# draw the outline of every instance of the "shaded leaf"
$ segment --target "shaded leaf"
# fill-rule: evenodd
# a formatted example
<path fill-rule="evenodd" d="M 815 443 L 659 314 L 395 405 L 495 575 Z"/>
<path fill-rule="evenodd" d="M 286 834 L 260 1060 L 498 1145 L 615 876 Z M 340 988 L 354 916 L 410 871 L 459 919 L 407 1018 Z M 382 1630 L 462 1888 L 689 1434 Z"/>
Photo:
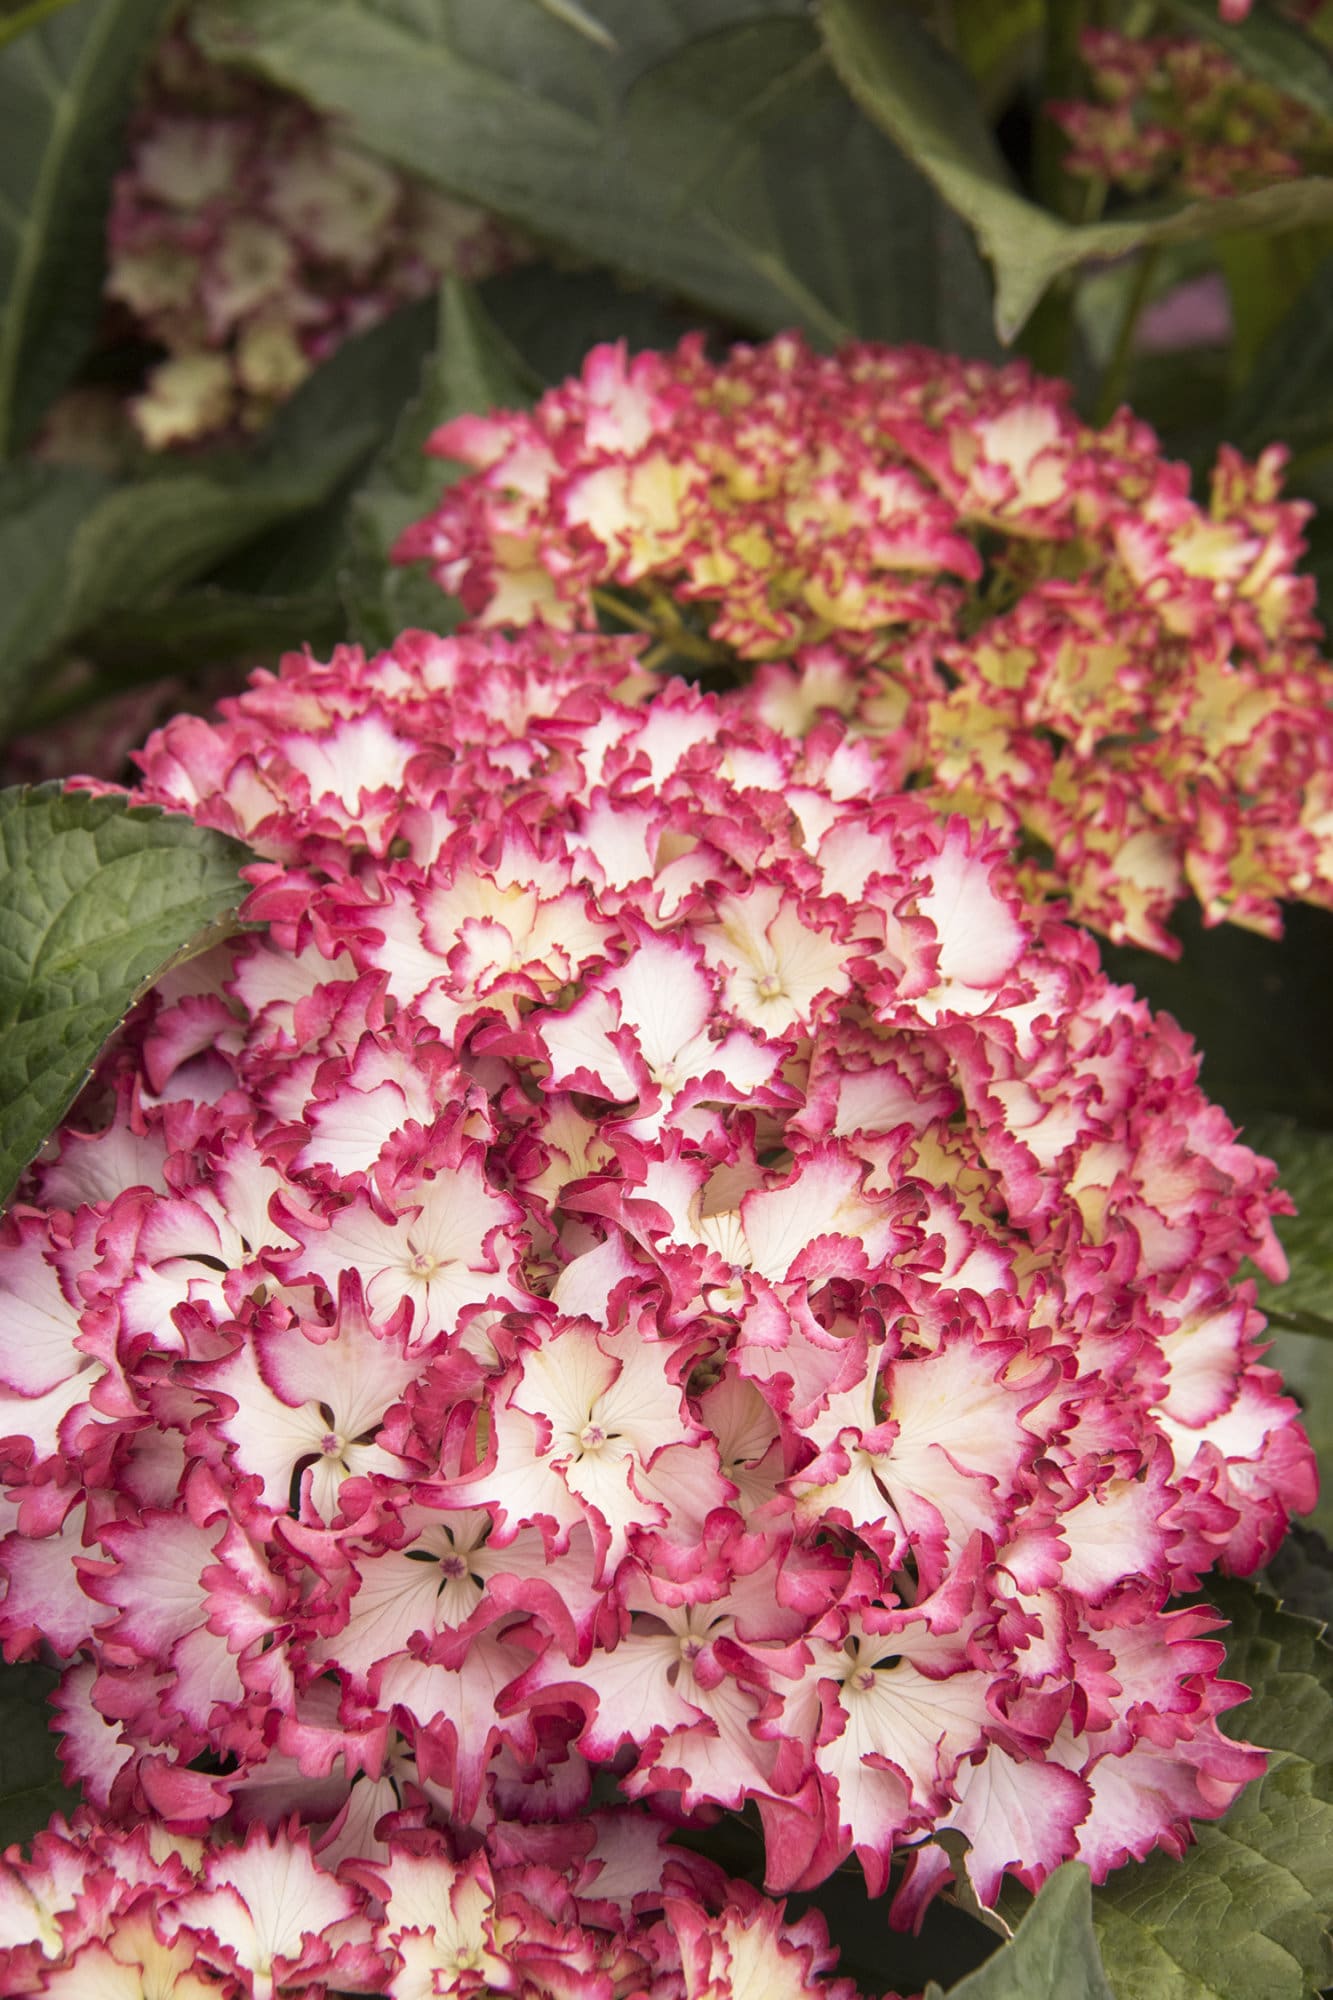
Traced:
<path fill-rule="evenodd" d="M 1238 65 L 1256 79 L 1299 100 L 1322 117 L 1333 121 L 1333 61 L 1322 44 L 1268 5 L 1258 5 L 1243 22 L 1227 23 L 1220 18 L 1216 0 L 1161 0 L 1166 13 L 1191 34 L 1213 41 Z"/>
<path fill-rule="evenodd" d="M 807 23 L 769 22 L 702 37 L 640 78 L 630 96 L 626 125 L 632 144 L 660 184 L 677 188 L 677 206 L 711 222 L 741 262 L 782 273 L 801 322 L 821 343 L 832 344 L 852 333 L 892 342 L 922 341 L 969 354 L 992 352 L 989 289 L 965 230 L 907 161 L 849 102 Z"/>
<path fill-rule="evenodd" d="M 1273 1559 L 1255 1579 L 1256 1586 L 1271 1593 L 1287 1610 L 1326 1626 L 1333 1623 L 1333 1549 L 1318 1532 L 1298 1523 L 1293 1525 Z"/>
<path fill-rule="evenodd" d="M 410 395 L 432 332 L 430 304 L 404 312 L 346 345 L 302 387 L 251 454 L 228 452 L 193 458 L 117 484 L 68 469 L 14 468 L 0 479 L 0 556 L 32 554 L 7 618 L 0 612 L 0 728 L 14 719 L 36 665 L 59 648 L 87 640 L 94 660 L 123 653 L 125 638 L 163 615 L 166 646 L 179 650 L 182 632 L 172 638 L 168 609 L 174 593 L 204 577 L 229 557 L 291 523 L 307 534 L 321 529 L 316 510 L 332 504 L 340 522 L 343 502 Z M 239 626 L 252 633 L 263 614 L 262 602 L 248 614 L 233 600 L 222 629 L 210 636 L 207 616 L 197 621 L 195 638 L 221 647 Z M 284 598 L 289 590 L 272 565 L 253 589 L 261 599 Z M 309 567 L 294 582 L 298 598 L 311 595 Z M 331 580 L 316 593 L 328 605 Z M 185 629 L 203 606 L 184 613 Z M 290 628 L 272 644 L 292 643 Z M 7 479 L 14 506 L 4 507 Z M 337 540 L 328 536 L 328 562 Z"/>
<path fill-rule="evenodd" d="M 1012 81 L 1029 49 L 1040 41 L 1044 25 L 1044 0 L 956 0 L 953 17 L 958 54 L 984 95 L 987 99 Z"/>
<path fill-rule="evenodd" d="M 193 955 L 227 927 L 246 890 L 237 873 L 249 857 L 243 846 L 180 817 L 129 806 L 122 796 L 95 797 L 48 785 L 0 791 L 0 1200 L 7 1199 L 16 1180 L 76 1096 L 103 1045 L 133 1002 L 169 965 Z"/>
<path fill-rule="evenodd" d="M 566 269 L 544 261 L 525 262 L 484 282 L 476 292 L 483 309 L 528 371 L 543 385 L 555 384 L 577 373 L 591 347 L 623 338 L 631 352 L 672 349 L 685 334 L 700 327 L 700 313 L 607 269 Z M 719 335 L 732 331 L 718 327 Z"/>
<path fill-rule="evenodd" d="M 918 175 L 852 105 L 825 65 L 799 0 L 597 0 L 597 15 L 617 41 L 614 56 L 547 20 L 537 8 L 400 0 L 213 0 L 201 18 L 212 51 L 251 66 L 338 116 L 362 143 L 407 169 L 597 260 L 638 274 L 757 331 L 799 324 L 825 344 L 854 333 L 882 339 L 937 338 L 971 352 L 985 332 L 966 328 L 985 287 L 973 251 Z"/>
<path fill-rule="evenodd" d="M 470 289 L 450 278 L 441 291 L 437 345 L 424 369 L 418 396 L 403 413 L 393 437 L 349 507 L 340 582 L 353 637 L 370 649 L 386 648 L 408 626 L 448 632 L 458 620 L 461 608 L 434 583 L 423 565 L 399 566 L 391 562 L 392 549 L 405 528 L 428 512 L 443 491 L 466 469 L 426 454 L 424 447 L 431 433 L 450 418 L 469 412 L 527 404 L 533 383 Z"/>
<path fill-rule="evenodd" d="M 1253 229 L 1282 230 L 1333 221 L 1333 179 L 1305 177 L 1222 199 L 1191 201 L 1168 209 L 1082 226 L 1061 220 L 1027 199 L 1013 184 L 982 117 L 970 79 L 905 8 L 880 6 L 879 0 L 818 0 L 817 13 L 829 52 L 850 93 L 883 128 L 951 206 L 969 223 L 996 274 L 996 327 L 1002 340 L 1014 338 L 1054 279 L 1090 261 L 1106 261 L 1152 246 Z"/>
<path fill-rule="evenodd" d="M 58 1812 L 71 1813 L 80 1801 L 62 1782 L 48 1700 L 58 1683 L 57 1672 L 34 1663 L 0 1665 L 0 1848 L 30 1839 Z"/>
<path fill-rule="evenodd" d="M 1271 1331 L 1272 1343 L 1265 1357 L 1266 1364 L 1278 1370 L 1288 1391 L 1297 1397 L 1302 1409 L 1302 1422 L 1316 1455 L 1320 1476 L 1320 1495 L 1316 1507 L 1308 1517 L 1308 1524 L 1323 1537 L 1333 1540 L 1333 1359 L 1326 1338 L 1280 1328 Z"/>
<path fill-rule="evenodd" d="M 1216 246 L 1227 285 L 1233 330 L 1231 348 L 1233 380 L 1246 383 L 1266 346 L 1333 249 L 1333 227 L 1326 226 L 1271 235 L 1258 232 L 1224 239 Z M 1227 435 L 1235 435 L 1231 411 L 1227 413 Z"/>
<path fill-rule="evenodd" d="M 1250 1700 L 1223 1716 L 1220 1727 L 1236 1741 L 1250 1741 L 1309 1763 L 1314 1773 L 1311 1789 L 1315 1796 L 1333 1800 L 1333 1652 L 1322 1642 L 1319 1622 L 1288 1612 L 1275 1611 L 1252 1581 L 1210 1576 L 1201 1594 L 1231 1622 L 1221 1635 L 1227 1647 L 1226 1675 L 1251 1688 Z"/>
<path fill-rule="evenodd" d="M 0 46 L 27 32 L 50 15 L 71 4 L 73 0 L 0 0 Z"/>
<path fill-rule="evenodd" d="M 1259 1279 L 1259 1302 L 1266 1309 L 1309 1313 L 1333 1322 L 1333 1133 L 1303 1129 L 1289 1118 L 1254 1121 L 1246 1130 L 1246 1142 L 1278 1163 L 1281 1184 L 1297 1203 L 1298 1215 L 1278 1218 L 1276 1228 L 1291 1266 L 1288 1281 L 1278 1285 Z"/>
<path fill-rule="evenodd" d="M 30 669 L 53 649 L 67 625 L 69 548 L 77 530 L 109 492 L 110 482 L 98 473 L 80 469 L 21 463 L 0 467 L 0 571 L 6 586 L 0 597 L 0 732 L 24 701 Z"/>
<path fill-rule="evenodd" d="M 1018 1925 L 1015 1935 L 982 1965 L 949 1990 L 948 2000 L 1030 2000 L 1037 1995 L 1059 1996 L 1059 2000 L 1117 2000 L 1103 1970 L 1092 1925 L 1090 1878 L 1086 1865 L 1069 1861 L 1052 1873 Z M 931 1981 L 924 2000 L 944 2000 L 943 1989 Z"/>
<path fill-rule="evenodd" d="M 75 0 L 0 49 L 0 366 L 0 452 L 10 452 L 32 435 L 45 409 L 83 359 L 100 311 L 106 215 L 111 178 L 119 162 L 123 131 L 143 54 L 165 19 L 171 0 Z"/>
<path fill-rule="evenodd" d="M 99 625 L 91 652 L 102 674 L 103 692 L 236 659 L 269 659 L 281 652 L 308 644 L 315 648 L 335 644 L 342 634 L 341 606 L 331 588 L 286 596 L 242 595 L 208 585 L 181 593 L 163 605 L 140 611 L 131 608 L 109 617 Z"/>
<path fill-rule="evenodd" d="M 1266 939 L 1232 924 L 1205 927 L 1195 904 L 1181 904 L 1170 926 L 1184 948 L 1175 963 L 1147 951 L 1101 944 L 1101 955 L 1113 977 L 1131 985 L 1155 1007 L 1168 1010 L 1197 1041 L 1203 1054 L 1201 1080 L 1204 1090 L 1243 1126 L 1275 1114 L 1315 1127 L 1333 1127 L 1333 1040 L 1327 1033 L 1328 997 L 1333 976 L 1333 913 L 1305 906 L 1290 906 L 1284 913 L 1285 934 L 1281 942 Z"/>
<path fill-rule="evenodd" d="M 1287 312 L 1262 345 L 1229 419 L 1229 435 L 1245 450 L 1252 452 L 1277 439 L 1299 452 L 1318 448 L 1333 438 L 1333 255 L 1323 260 Z"/>

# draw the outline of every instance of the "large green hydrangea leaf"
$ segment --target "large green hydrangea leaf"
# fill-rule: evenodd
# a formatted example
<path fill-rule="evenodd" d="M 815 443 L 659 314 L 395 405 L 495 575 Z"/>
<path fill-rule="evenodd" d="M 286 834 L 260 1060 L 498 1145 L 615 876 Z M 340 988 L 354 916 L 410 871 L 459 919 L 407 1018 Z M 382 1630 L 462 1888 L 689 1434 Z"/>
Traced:
<path fill-rule="evenodd" d="M 882 5 L 880 0 L 819 0 L 818 16 L 831 57 L 849 91 L 972 229 L 996 274 L 996 325 L 1002 339 L 1013 339 L 1053 280 L 1085 263 L 1109 261 L 1144 248 L 1257 229 L 1276 231 L 1333 220 L 1333 179 L 1311 175 L 1220 199 L 1191 201 L 1111 221 L 1076 226 L 1039 207 L 1017 189 L 984 122 L 972 82 L 906 7 Z"/>
<path fill-rule="evenodd" d="M 471 0 L 205 0 L 193 16 L 211 52 L 306 96 L 367 146 L 412 173 L 507 216 L 538 235 L 653 282 L 746 328 L 767 332 L 796 325 L 827 345 L 850 337 L 927 341 L 968 353 L 990 347 L 988 287 L 969 233 L 904 155 L 852 103 L 831 69 L 802 0 L 599 0 L 589 9 L 605 36 L 595 39 L 538 5 Z"/>
<path fill-rule="evenodd" d="M 79 0 L 58 10 L 29 8 L 15 18 L 29 31 L 11 39 L 0 30 L 0 380 L 0 453 L 9 452 L 31 435 L 51 398 L 64 386 L 90 344 L 100 311 L 106 210 L 142 56 L 168 16 L 170 0 Z"/>

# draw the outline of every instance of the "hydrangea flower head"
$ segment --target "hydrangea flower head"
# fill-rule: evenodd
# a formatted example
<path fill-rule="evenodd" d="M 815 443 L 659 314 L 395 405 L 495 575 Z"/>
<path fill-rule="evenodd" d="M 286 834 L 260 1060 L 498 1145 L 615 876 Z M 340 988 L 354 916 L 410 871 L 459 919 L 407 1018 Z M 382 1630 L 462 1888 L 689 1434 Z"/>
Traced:
<path fill-rule="evenodd" d="M 1305 507 L 1281 498 L 1281 451 L 1249 464 L 1224 447 L 1207 507 L 1190 499 L 1186 469 L 1162 460 L 1151 432 L 1125 412 L 1099 431 L 1075 415 L 1067 390 L 1015 363 L 999 368 L 916 349 L 849 348 L 831 359 L 786 336 L 715 363 L 693 337 L 671 355 L 595 350 L 580 377 L 547 393 L 532 412 L 458 419 L 435 436 L 434 447 L 475 467 L 401 543 L 486 625 L 541 619 L 558 628 L 589 630 L 608 618 L 655 635 L 644 665 L 702 661 L 704 672 L 747 677 L 754 715 L 796 737 L 836 715 L 943 813 L 958 810 L 1023 842 L 1027 891 L 1067 895 L 1075 915 L 1112 936 L 1174 951 L 1165 920 L 1189 889 L 1207 916 L 1275 932 L 1283 897 L 1333 903 L 1333 675 L 1318 653 L 1313 581 L 1297 572 Z"/>
<path fill-rule="evenodd" d="M 305 1867 L 373 1869 L 437 1836 L 461 1866 L 498 1841 L 569 1842 L 599 1779 L 666 1825 L 756 1806 L 773 1890 L 813 1886 L 854 1853 L 875 1893 L 905 1857 L 896 1918 L 911 1922 L 951 1869 L 935 1833 L 960 1830 L 982 1899 L 1081 1855 L 1098 1875 L 1159 1845 L 1175 1853 L 1263 1764 L 1217 1725 L 1236 1700 L 1209 1611 L 1172 1604 L 1214 1570 L 1251 1571 L 1314 1495 L 1311 1451 L 1263 1353 L 1244 1258 L 1280 1275 L 1272 1173 L 1201 1094 L 1187 1038 L 1102 974 L 1089 939 L 1025 900 L 999 836 L 900 791 L 893 751 L 827 715 L 800 738 L 759 720 L 749 702 L 645 675 L 636 641 L 535 630 L 514 637 L 404 635 L 387 654 L 291 660 L 209 721 L 181 717 L 149 741 L 141 796 L 249 839 L 252 929 L 166 978 L 133 1016 L 83 1106 L 32 1171 L 0 1242 L 3 1642 L 15 1658 L 47 1639 L 70 1664 L 56 1703 L 69 1775 L 115 1824 L 153 1813 L 182 1840 L 251 1825 L 257 1844 L 296 1824 Z M 744 1908 L 723 1929 L 672 1915 L 687 1994 L 713 1994 L 762 1944 L 798 1994 L 819 1958 Z M 241 1914 L 222 1942 L 243 1965 Z"/>
<path fill-rule="evenodd" d="M 1167 187 L 1201 198 L 1222 197 L 1319 169 L 1333 146 L 1333 130 L 1307 105 L 1248 74 L 1226 50 L 1194 37 L 1132 36 L 1113 28 L 1088 28 L 1080 36 L 1080 49 L 1092 94 L 1089 99 L 1047 105 L 1047 110 L 1074 143 L 1064 163 L 1067 173 L 1099 179 L 1139 196 Z"/>
<path fill-rule="evenodd" d="M 513 252 L 502 231 L 479 211 L 432 191 L 342 141 L 330 123 L 296 97 L 208 61 L 192 39 L 188 16 L 159 47 L 131 125 L 129 161 L 115 181 L 110 222 L 107 296 L 127 310 L 140 334 L 167 350 L 130 412 L 146 444 L 155 449 L 259 425 L 348 336 L 376 324 L 404 302 L 430 294 L 445 271 L 476 279 L 499 267 Z"/>

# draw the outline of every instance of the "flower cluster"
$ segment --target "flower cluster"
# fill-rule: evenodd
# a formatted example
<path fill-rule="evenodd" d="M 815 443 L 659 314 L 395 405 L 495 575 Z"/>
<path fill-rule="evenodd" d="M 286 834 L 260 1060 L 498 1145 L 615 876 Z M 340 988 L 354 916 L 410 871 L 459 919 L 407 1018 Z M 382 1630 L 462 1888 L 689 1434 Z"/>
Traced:
<path fill-rule="evenodd" d="M 322 1863 L 382 1863 L 404 1826 L 475 1844 L 512 1819 L 563 1838 L 609 1785 L 669 1825 L 756 1805 L 773 1890 L 815 1886 L 852 1851 L 878 1894 L 901 1859 L 894 1920 L 910 1923 L 951 1870 L 935 1831 L 960 1830 L 982 1899 L 1078 1854 L 1100 1876 L 1220 1813 L 1263 1760 L 1217 1727 L 1243 1691 L 1221 1678 L 1215 1616 L 1169 1602 L 1213 1570 L 1251 1571 L 1313 1498 L 1312 1453 L 1263 1353 L 1243 1259 L 1280 1276 L 1272 1173 L 1201 1094 L 1187 1038 L 1103 974 L 1087 937 L 1022 900 L 1000 837 L 900 792 L 896 749 L 827 715 L 799 739 L 769 726 L 749 691 L 714 697 L 646 673 L 635 640 L 534 631 L 515 637 L 406 635 L 385 655 L 291 660 L 209 721 L 177 718 L 145 750 L 143 796 L 249 840 L 252 930 L 167 977 L 132 1018 L 85 1104 L 32 1169 L 0 1244 L 4 1643 L 11 1658 L 47 1642 L 70 1663 L 56 1702 L 69 1778 L 117 1823 L 151 1813 L 179 1835 L 298 1818 Z"/>
<path fill-rule="evenodd" d="M 481 623 L 589 628 L 610 617 L 657 634 L 649 666 L 685 654 L 718 671 L 751 670 L 754 710 L 772 725 L 798 734 L 836 713 L 928 799 L 1025 841 L 1027 892 L 1067 894 L 1075 916 L 1118 939 L 1174 950 L 1164 923 L 1188 887 L 1213 923 L 1228 918 L 1275 934 L 1283 897 L 1333 903 L 1333 674 L 1318 654 L 1313 581 L 1296 573 L 1307 507 L 1281 498 L 1281 450 L 1250 464 L 1223 447 L 1206 509 L 1190 498 L 1187 469 L 1162 460 L 1152 432 L 1125 412 L 1100 431 L 1079 420 L 1063 385 L 1035 377 L 1021 362 L 998 368 L 912 348 L 851 347 L 829 359 L 789 335 L 714 363 L 692 337 L 673 355 L 594 350 L 579 378 L 547 393 L 532 412 L 461 418 L 437 433 L 433 447 L 476 468 L 401 540 L 401 559 L 424 558 Z"/>
<path fill-rule="evenodd" d="M 1134 37 L 1112 28 L 1089 28 L 1083 31 L 1079 46 L 1092 91 L 1092 99 L 1048 104 L 1046 109 L 1074 143 L 1064 165 L 1070 173 L 1107 182 L 1137 196 L 1168 186 L 1202 198 L 1226 196 L 1282 179 L 1298 178 L 1329 152 L 1333 137 L 1326 122 L 1307 106 L 1247 73 L 1225 50 L 1195 37 Z"/>
<path fill-rule="evenodd" d="M 141 333 L 167 351 L 130 409 L 144 442 L 156 449 L 231 430 L 256 428 L 347 337 L 380 321 L 399 305 L 430 293 L 446 270 L 474 279 L 500 266 L 513 252 L 500 228 L 480 212 L 417 184 L 340 140 L 330 123 L 296 97 L 208 61 L 190 37 L 188 20 L 160 45 L 131 125 L 129 162 L 115 181 L 109 232 L 108 297 L 128 309 Z"/>
<path fill-rule="evenodd" d="M 687 1850 L 663 1845 L 667 1828 L 633 1808 L 611 1808 L 558 1830 L 509 1821 L 463 1851 L 430 1830 L 406 1828 L 375 1863 L 335 1873 L 296 1828 L 252 1829 L 242 1843 L 215 1846 L 154 1827 L 121 1831 L 85 1811 L 39 1835 L 27 1860 L 13 1848 L 0 1861 L 0 1982 L 6 1995 L 52 1995 L 67 2000 L 117 2000 L 143 1993 L 157 2000 L 271 2000 L 275 1994 L 319 2000 L 332 1989 L 399 2000 L 510 1994 L 529 2000 L 739 2000 L 858 2000 L 852 1981 L 825 1977 L 835 1957 L 817 1912 L 785 1923 L 783 1909 Z"/>

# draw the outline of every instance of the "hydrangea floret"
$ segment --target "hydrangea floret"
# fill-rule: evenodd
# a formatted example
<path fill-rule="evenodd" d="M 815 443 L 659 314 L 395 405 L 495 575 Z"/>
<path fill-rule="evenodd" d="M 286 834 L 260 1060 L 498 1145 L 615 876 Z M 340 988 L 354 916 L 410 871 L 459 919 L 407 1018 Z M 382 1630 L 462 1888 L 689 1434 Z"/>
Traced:
<path fill-rule="evenodd" d="M 839 716 L 882 764 L 889 787 L 910 785 L 942 812 L 961 811 L 1023 846 L 1025 893 L 1067 895 L 1074 916 L 1111 936 L 1174 952 L 1166 920 L 1190 889 L 1207 918 L 1277 932 L 1282 898 L 1333 904 L 1333 673 L 1320 655 L 1312 579 L 1297 572 L 1307 507 L 1281 497 L 1282 450 L 1273 447 L 1252 465 L 1224 446 L 1206 507 L 1191 499 L 1187 468 L 1163 460 L 1152 432 L 1125 410 L 1101 430 L 1079 419 L 1064 385 L 1035 376 L 1023 362 L 996 367 L 913 348 L 851 347 L 825 358 L 790 335 L 713 360 L 696 337 L 668 355 L 595 349 L 580 377 L 548 392 L 532 411 L 456 419 L 436 434 L 433 448 L 474 468 L 399 545 L 402 559 L 425 559 L 480 623 L 589 630 L 608 620 L 655 634 L 647 666 L 685 657 L 715 675 L 748 675 L 753 713 L 797 738 Z"/>
<path fill-rule="evenodd" d="M 1141 195 L 1168 188 L 1201 198 L 1222 197 L 1325 168 L 1333 148 L 1333 128 L 1310 107 L 1246 72 L 1223 47 L 1189 36 L 1134 36 L 1110 27 L 1084 29 L 1079 48 L 1092 96 L 1045 106 L 1073 143 L 1064 163 L 1066 171 Z"/>
<path fill-rule="evenodd" d="M 638 1808 L 620 1807 L 590 1812 L 574 1827 L 503 1821 L 468 1846 L 426 1828 L 407 1828 L 372 1862 L 334 1868 L 296 1825 L 250 1829 L 243 1841 L 225 1844 L 169 1834 L 157 1824 L 126 1830 L 83 1810 L 39 1835 L 28 1858 L 11 1848 L 0 1861 L 0 1982 L 6 1995 L 59 1995 L 61 2000 L 260 2000 L 362 1993 L 403 2000 L 510 1994 L 536 2000 L 858 2000 L 853 1981 L 826 1976 L 835 1959 L 817 1911 L 788 1922 L 783 1907 L 664 1838 L 670 1830 Z"/>
<path fill-rule="evenodd" d="M 446 271 L 474 280 L 500 267 L 515 254 L 516 243 L 481 211 L 434 191 L 347 143 L 331 123 L 298 97 L 207 59 L 191 35 L 188 17 L 158 46 L 130 127 L 128 161 L 115 180 L 109 227 L 107 296 L 127 311 L 139 334 L 167 351 L 129 410 L 142 437 L 153 450 L 258 426 L 346 338 L 383 320 L 398 306 L 431 293 Z"/>
<path fill-rule="evenodd" d="M 3 1224 L 1 1635 L 12 1659 L 49 1644 L 68 1664 L 56 1703 L 67 1775 L 111 1828 L 152 1817 L 182 1841 L 249 1826 L 254 1847 L 204 1868 L 206 1890 L 277 1838 L 345 1883 L 439 1838 L 464 1870 L 514 1822 L 557 1849 L 609 1790 L 667 1828 L 756 1808 L 773 1892 L 813 1887 L 851 1855 L 910 1924 L 952 1872 L 939 1830 L 962 1833 L 974 1891 L 991 1904 L 1007 1871 L 1033 1887 L 1070 1855 L 1101 1876 L 1220 1815 L 1264 1759 L 1217 1726 L 1244 1691 L 1223 1678 L 1217 1616 L 1173 1597 L 1262 1563 L 1315 1490 L 1311 1449 L 1264 1353 L 1245 1258 L 1280 1276 L 1273 1173 L 1202 1094 L 1188 1038 L 1101 972 L 1092 941 L 1023 895 L 1001 836 L 901 790 L 896 749 L 826 714 L 800 737 L 771 726 L 748 690 L 715 696 L 647 672 L 637 640 L 533 631 L 403 636 L 387 654 L 291 659 L 209 720 L 179 717 L 147 745 L 140 796 L 249 841 L 249 931 L 168 976 L 139 1008 Z M 676 1935 L 685 1993 L 705 1993 L 725 1947 L 702 1916 Z M 332 1887 L 320 1951 L 339 1951 L 344 1909 Z M 807 1963 L 770 1912 L 763 1947 Z M 173 1922 L 213 1926 L 184 1889 Z"/>

